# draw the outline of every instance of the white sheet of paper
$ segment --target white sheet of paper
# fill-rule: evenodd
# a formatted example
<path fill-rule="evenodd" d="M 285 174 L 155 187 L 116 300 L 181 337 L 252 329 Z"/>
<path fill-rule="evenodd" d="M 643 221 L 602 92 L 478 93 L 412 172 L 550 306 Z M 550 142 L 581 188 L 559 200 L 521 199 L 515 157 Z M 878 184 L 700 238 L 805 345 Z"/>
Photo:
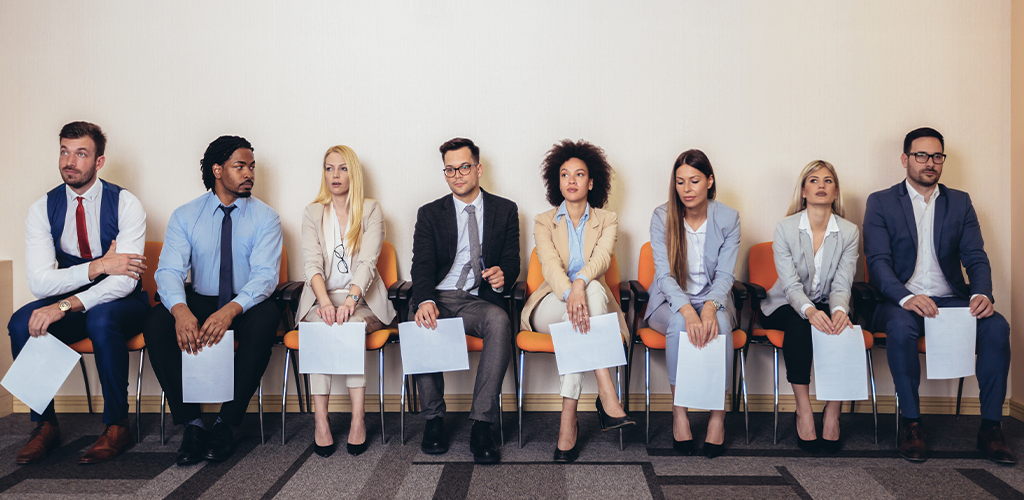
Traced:
<path fill-rule="evenodd" d="M 325 374 L 364 375 L 366 330 L 366 322 L 350 322 L 330 325 L 320 322 L 299 322 L 299 337 L 300 373 L 309 374 Z"/>
<path fill-rule="evenodd" d="M 233 330 L 228 330 L 218 344 L 208 347 L 204 347 L 198 355 L 182 352 L 182 379 L 183 403 L 221 403 L 233 400 L 234 380 L 234 341 Z"/>
<path fill-rule="evenodd" d="M 817 401 L 853 401 L 869 399 L 866 354 L 862 330 L 859 325 L 846 329 L 838 335 L 829 335 L 822 332 L 812 325 L 811 332 L 813 351 L 814 372 Z"/>
<path fill-rule="evenodd" d="M 47 334 L 36 337 L 30 337 L 0 384 L 37 413 L 42 414 L 61 386 L 80 359 L 80 355 L 51 334 Z"/>
<path fill-rule="evenodd" d="M 416 374 L 468 370 L 469 363 L 463 318 L 458 317 L 437 320 L 437 328 L 433 330 L 417 326 L 414 321 L 399 324 L 400 345 L 402 358 L 403 372 L 408 375 Z"/>
<path fill-rule="evenodd" d="M 971 315 L 968 306 L 958 308 L 939 308 L 939 314 L 934 318 L 924 318 L 925 330 L 927 379 L 954 379 L 975 375 L 976 351 L 977 319 Z"/>
<path fill-rule="evenodd" d="M 611 313 L 590 317 L 590 330 L 586 335 L 576 331 L 570 321 L 550 324 L 551 335 L 554 346 L 557 368 L 560 375 L 585 372 L 603 368 L 626 365 L 622 336 L 620 332 L 617 314 Z"/>
<path fill-rule="evenodd" d="M 677 382 L 673 405 L 708 410 L 724 410 L 726 393 L 726 353 L 728 336 L 721 334 L 702 349 L 698 349 L 691 344 L 686 333 L 681 331 L 680 337 L 676 380 Z"/>

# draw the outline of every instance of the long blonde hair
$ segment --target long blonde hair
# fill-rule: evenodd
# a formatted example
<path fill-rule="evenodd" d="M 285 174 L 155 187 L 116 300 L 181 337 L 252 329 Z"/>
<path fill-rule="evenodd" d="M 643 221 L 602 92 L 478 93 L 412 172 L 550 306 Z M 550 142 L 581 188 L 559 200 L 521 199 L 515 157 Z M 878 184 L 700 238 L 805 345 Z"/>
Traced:
<path fill-rule="evenodd" d="M 670 266 L 670 273 L 674 276 L 681 287 L 685 288 L 688 280 L 686 237 L 685 220 L 686 208 L 683 204 L 676 189 L 676 171 L 684 164 L 693 167 L 710 179 L 714 177 L 713 169 L 707 156 L 700 149 L 690 149 L 680 154 L 673 165 L 670 178 L 669 200 L 667 204 L 666 227 L 665 239 L 666 243 L 666 251 Z M 707 197 L 709 201 L 714 199 L 716 195 L 716 184 L 713 183 L 708 190 Z"/>
<path fill-rule="evenodd" d="M 837 195 L 831 206 L 832 213 L 841 217 L 845 217 L 845 212 L 839 178 L 833 165 L 827 161 L 821 160 L 816 160 L 807 164 L 803 169 L 799 177 L 787 215 L 792 215 L 798 213 L 806 208 L 806 199 L 803 197 L 802 192 L 806 181 L 809 176 L 816 171 L 822 168 L 827 169 L 832 176 L 834 180 Z"/>
<path fill-rule="evenodd" d="M 363 230 L 361 225 L 364 198 L 363 189 L 363 176 L 362 167 L 356 154 L 349 146 L 337 145 L 327 150 L 324 156 L 324 164 L 329 154 L 336 153 L 341 154 L 346 163 L 350 182 L 346 203 L 348 207 L 348 220 L 349 230 L 345 236 L 347 251 L 349 255 L 355 255 L 358 251 L 361 242 Z M 321 185 L 319 193 L 314 201 L 326 206 L 331 204 L 333 199 L 326 180 L 323 175 L 324 166 L 322 163 L 321 174 Z"/>

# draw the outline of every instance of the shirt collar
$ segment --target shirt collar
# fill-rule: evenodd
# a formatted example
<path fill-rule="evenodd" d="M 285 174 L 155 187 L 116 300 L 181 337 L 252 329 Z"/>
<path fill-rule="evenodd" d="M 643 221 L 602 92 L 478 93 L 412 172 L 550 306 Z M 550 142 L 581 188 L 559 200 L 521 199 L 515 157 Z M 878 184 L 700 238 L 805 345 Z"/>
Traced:
<path fill-rule="evenodd" d="M 910 185 L 909 180 L 905 180 L 906 188 L 912 200 L 919 200 L 929 204 L 936 199 L 940 192 L 938 185 L 934 189 L 930 198 L 931 199 L 925 200 L 924 197 L 919 192 Z"/>
<path fill-rule="evenodd" d="M 706 234 L 707 218 L 696 230 L 691 228 L 689 224 L 685 223 L 683 224 L 685 228 L 687 233 L 692 234 Z"/>
<path fill-rule="evenodd" d="M 563 216 L 568 218 L 567 206 L 564 200 L 559 206 L 555 218 L 556 224 L 560 222 L 560 220 Z M 580 222 L 582 223 L 589 220 L 590 207 L 588 202 L 586 208 L 584 214 L 581 218 Z"/>
<path fill-rule="evenodd" d="M 207 191 L 207 207 L 212 207 L 214 214 L 220 212 L 219 208 L 222 204 L 218 196 L 212 191 Z M 251 195 L 249 198 L 241 198 L 243 197 L 236 198 L 235 202 L 228 206 L 235 206 L 238 210 L 239 217 L 240 216 L 244 215 L 247 207 L 250 202 Z"/>
<path fill-rule="evenodd" d="M 472 203 L 468 203 L 463 202 L 454 196 L 454 193 L 452 196 L 454 203 L 455 210 L 457 214 L 462 213 L 468 205 L 473 205 L 476 209 L 478 211 L 482 210 L 483 204 L 482 189 Z"/>
<path fill-rule="evenodd" d="M 806 210 L 802 210 L 798 228 L 798 229 L 811 234 L 811 228 Z M 834 212 L 829 218 L 826 229 L 826 236 L 831 233 L 836 233 L 840 232 Z"/>
<path fill-rule="evenodd" d="M 65 186 L 65 190 L 69 202 L 76 201 L 77 197 L 80 196 L 89 202 L 93 202 L 102 190 L 102 181 L 97 178 L 96 181 L 84 194 L 80 195 L 76 194 L 69 186 Z"/>

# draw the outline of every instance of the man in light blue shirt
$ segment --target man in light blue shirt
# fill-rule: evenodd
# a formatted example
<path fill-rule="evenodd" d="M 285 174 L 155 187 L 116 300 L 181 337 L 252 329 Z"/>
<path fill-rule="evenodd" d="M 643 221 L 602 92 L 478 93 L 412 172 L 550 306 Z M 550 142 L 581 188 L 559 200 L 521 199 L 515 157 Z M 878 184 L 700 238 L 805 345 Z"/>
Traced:
<path fill-rule="evenodd" d="M 255 163 L 252 145 L 242 137 L 222 136 L 208 146 L 201 165 L 204 183 L 209 192 L 175 210 L 168 224 L 158 269 L 154 275 L 163 306 L 153 308 L 147 319 L 144 331 L 154 370 L 166 394 L 175 424 L 187 426 L 176 461 L 181 466 L 205 460 L 226 460 L 233 452 L 232 426 L 238 426 L 266 368 L 280 319 L 280 309 L 268 299 L 278 283 L 282 246 L 282 232 L 278 213 L 251 195 L 255 174 Z M 205 347 L 219 343 L 227 330 L 233 330 L 237 344 L 234 368 L 234 399 L 223 404 L 211 432 L 206 431 L 199 404 L 183 402 L 181 353 L 197 354 Z M 191 287 L 184 283 L 191 270 Z"/>

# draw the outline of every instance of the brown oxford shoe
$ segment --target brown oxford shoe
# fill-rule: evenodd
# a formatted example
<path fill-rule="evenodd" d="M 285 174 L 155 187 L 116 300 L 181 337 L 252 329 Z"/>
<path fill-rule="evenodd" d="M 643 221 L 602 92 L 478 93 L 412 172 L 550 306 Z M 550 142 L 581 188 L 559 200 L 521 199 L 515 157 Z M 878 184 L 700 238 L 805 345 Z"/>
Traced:
<path fill-rule="evenodd" d="M 902 442 L 899 448 L 899 453 L 901 457 L 909 461 L 916 462 L 924 462 L 927 458 L 927 454 L 925 442 L 925 436 L 920 424 L 915 422 L 907 426 L 904 430 L 902 436 Z"/>
<path fill-rule="evenodd" d="M 60 445 L 60 432 L 59 425 L 55 422 L 40 421 L 30 434 L 30 440 L 19 452 L 16 459 L 17 464 L 22 465 L 30 464 L 38 461 L 45 457 L 48 452 L 56 448 Z"/>
<path fill-rule="evenodd" d="M 85 452 L 80 459 L 79 464 L 94 464 L 110 460 L 125 451 L 131 444 L 132 440 L 128 426 L 112 424 L 107 424 L 103 432 L 95 444 Z"/>
<path fill-rule="evenodd" d="M 994 427 L 984 431 L 979 431 L 977 442 L 978 449 L 986 453 L 988 459 L 995 462 L 1003 464 L 1016 464 L 1015 458 L 1012 452 L 1006 443 L 1004 436 L 1000 427 Z"/>

